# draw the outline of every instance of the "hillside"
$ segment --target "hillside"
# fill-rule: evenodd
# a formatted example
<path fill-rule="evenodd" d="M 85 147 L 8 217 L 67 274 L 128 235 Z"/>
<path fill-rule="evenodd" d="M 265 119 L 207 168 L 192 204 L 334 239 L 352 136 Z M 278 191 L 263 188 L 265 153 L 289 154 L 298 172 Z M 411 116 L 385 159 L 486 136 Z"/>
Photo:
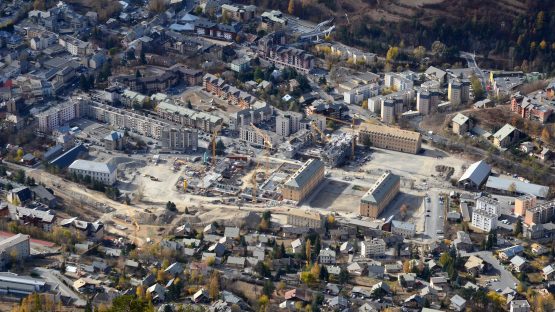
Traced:
<path fill-rule="evenodd" d="M 430 50 L 433 42 L 438 41 L 444 43 L 450 52 L 461 50 L 473 51 L 491 58 L 504 61 L 501 65 L 505 67 L 552 72 L 555 68 L 555 34 L 549 30 L 555 28 L 555 2 L 547 0 L 295 0 L 294 15 L 317 22 L 335 16 L 337 28 L 335 39 L 353 45 L 383 54 L 391 46 L 404 46 L 411 49 L 421 45 Z M 266 0 L 257 1 L 249 0 L 242 0 L 243 3 L 254 3 L 263 8 L 288 11 L 290 1 Z"/>

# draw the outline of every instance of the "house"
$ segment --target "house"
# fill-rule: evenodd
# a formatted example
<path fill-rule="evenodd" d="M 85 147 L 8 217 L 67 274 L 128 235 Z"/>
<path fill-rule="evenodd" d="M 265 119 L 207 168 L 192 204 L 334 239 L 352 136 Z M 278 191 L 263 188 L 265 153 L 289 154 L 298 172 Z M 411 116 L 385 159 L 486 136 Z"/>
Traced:
<path fill-rule="evenodd" d="M 176 276 L 182 274 L 184 269 L 182 264 L 178 262 L 174 262 L 165 269 L 164 272 L 172 276 Z"/>
<path fill-rule="evenodd" d="M 341 271 L 341 267 L 334 265 L 327 265 L 326 268 L 328 272 L 329 275 L 333 275 L 337 276 L 339 275 Z"/>
<path fill-rule="evenodd" d="M 165 299 L 165 287 L 160 284 L 156 283 L 146 289 L 146 293 L 149 294 L 154 302 L 163 302 Z"/>
<path fill-rule="evenodd" d="M 319 257 L 320 264 L 335 264 L 336 262 L 336 253 L 335 251 L 328 248 L 320 250 Z"/>
<path fill-rule="evenodd" d="M 531 308 L 529 303 L 527 300 L 523 299 L 524 300 L 512 300 L 510 304 L 510 307 L 509 312 L 530 312 L 531 310 Z"/>
<path fill-rule="evenodd" d="M 326 303 L 326 305 L 331 309 L 335 311 L 341 311 L 349 307 L 349 300 L 347 299 L 343 296 L 336 296 L 329 299 Z"/>
<path fill-rule="evenodd" d="M 452 129 L 453 133 L 459 135 L 463 135 L 470 131 L 473 127 L 473 124 L 471 119 L 464 115 L 458 112 L 452 120 Z"/>
<path fill-rule="evenodd" d="M 532 255 L 539 256 L 548 252 L 549 251 L 547 248 L 540 244 L 536 243 L 532 243 L 531 248 Z"/>
<path fill-rule="evenodd" d="M 555 280 L 555 264 L 551 264 L 549 265 L 548 265 L 542 269 L 542 275 L 544 280 L 546 281 L 550 281 Z"/>
<path fill-rule="evenodd" d="M 226 250 L 226 246 L 220 243 L 217 243 L 212 245 L 208 248 L 208 252 L 213 253 L 218 257 L 222 257 L 224 254 Z"/>
<path fill-rule="evenodd" d="M 512 258 L 511 257 L 510 264 L 511 269 L 515 271 L 516 272 L 522 272 L 526 266 L 527 264 L 526 259 L 525 259 L 522 257 L 517 255 Z"/>
<path fill-rule="evenodd" d="M 310 302 L 309 292 L 299 289 L 295 288 L 285 292 L 284 296 L 285 300 L 301 301 L 306 302 Z"/>
<path fill-rule="evenodd" d="M 224 230 L 224 236 L 230 238 L 235 239 L 239 239 L 240 235 L 240 229 L 237 227 L 226 227 Z"/>
<path fill-rule="evenodd" d="M 209 301 L 209 295 L 207 291 L 203 288 L 202 288 L 196 292 L 193 296 L 193 302 L 197 303 L 205 303 Z"/>
<path fill-rule="evenodd" d="M 393 234 L 401 236 L 405 238 L 410 238 L 414 236 L 416 231 L 416 227 L 413 223 L 394 220 L 392 220 L 391 223 L 391 231 Z"/>
<path fill-rule="evenodd" d="M 450 308 L 454 310 L 455 311 L 463 311 L 466 307 L 466 300 L 460 296 L 458 295 L 456 295 L 450 298 Z"/>
<path fill-rule="evenodd" d="M 18 206 L 22 206 L 28 202 L 32 200 L 32 194 L 31 190 L 27 187 L 18 187 L 8 191 L 7 197 L 6 197 L 8 202 L 14 205 Z"/>
<path fill-rule="evenodd" d="M 57 205 L 57 198 L 54 196 L 52 191 L 48 189 L 41 185 L 37 185 L 35 186 L 31 186 L 30 189 L 33 195 L 33 199 L 49 207 L 50 208 L 55 208 Z"/>
<path fill-rule="evenodd" d="M 400 273 L 402 274 L 398 274 L 398 282 L 401 287 L 406 288 L 410 288 L 414 287 L 416 279 L 416 274 L 414 273 Z"/>
<path fill-rule="evenodd" d="M 437 289 L 442 289 L 442 287 L 447 285 L 448 283 L 448 279 L 445 277 L 441 276 L 437 276 L 435 277 L 431 277 L 430 280 L 430 286 Z"/>
<path fill-rule="evenodd" d="M 241 257 L 229 256 L 227 259 L 227 265 L 231 267 L 242 269 L 245 267 L 246 259 L 247 258 Z"/>
<path fill-rule="evenodd" d="M 508 247 L 499 251 L 498 256 L 501 260 L 507 261 L 515 256 L 520 254 L 524 252 L 524 247 L 520 245 L 516 245 L 514 246 Z"/>
<path fill-rule="evenodd" d="M 354 249 L 354 247 L 351 243 L 347 241 L 348 242 L 344 242 L 340 247 L 340 253 L 345 254 L 353 253 Z"/>
<path fill-rule="evenodd" d="M 457 237 L 453 242 L 454 247 L 455 247 L 458 252 L 463 251 L 469 252 L 473 250 L 473 244 L 470 238 L 469 234 L 463 231 L 457 231 Z"/>
<path fill-rule="evenodd" d="M 517 142 L 520 136 L 519 130 L 509 124 L 505 124 L 502 128 L 497 131 L 493 136 L 493 143 L 496 147 L 501 148 L 506 148 L 512 145 Z"/>
<path fill-rule="evenodd" d="M 301 239 L 297 239 L 291 242 L 291 246 L 293 251 L 293 253 L 298 253 L 302 252 L 302 243 Z"/>
<path fill-rule="evenodd" d="M 339 285 L 331 283 L 327 283 L 326 285 L 325 292 L 327 294 L 334 296 L 338 295 L 341 289 L 340 289 Z"/>
<path fill-rule="evenodd" d="M 471 274 L 475 276 L 479 274 L 484 270 L 485 264 L 484 260 L 483 260 L 477 256 L 473 255 L 471 255 L 467 260 L 464 266 L 466 271 Z"/>
<path fill-rule="evenodd" d="M 73 288 L 77 291 L 81 293 L 92 293 L 96 292 L 101 283 L 99 280 L 97 280 L 89 278 L 80 278 L 73 283 Z"/>
<path fill-rule="evenodd" d="M 361 266 L 358 262 L 354 262 L 349 265 L 346 268 L 349 273 L 349 274 L 356 275 L 362 275 L 363 268 Z"/>

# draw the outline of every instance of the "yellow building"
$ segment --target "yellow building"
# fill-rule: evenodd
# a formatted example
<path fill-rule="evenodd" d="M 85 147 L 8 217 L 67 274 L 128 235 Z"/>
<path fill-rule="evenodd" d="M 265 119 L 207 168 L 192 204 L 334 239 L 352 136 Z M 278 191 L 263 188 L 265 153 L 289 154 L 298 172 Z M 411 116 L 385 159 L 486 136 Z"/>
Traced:
<path fill-rule="evenodd" d="M 315 211 L 308 211 L 297 209 L 292 209 L 288 212 L 287 219 L 287 224 L 299 227 L 304 227 L 318 229 L 322 228 L 323 222 L 323 218 L 321 214 Z"/>
<path fill-rule="evenodd" d="M 303 200 L 324 178 L 325 170 L 324 164 L 319 159 L 310 159 L 292 175 L 288 178 L 282 187 L 282 193 L 283 199 L 291 200 L 299 202 Z"/>
<path fill-rule="evenodd" d="M 398 193 L 400 189 L 400 177 L 390 172 L 387 172 L 382 175 L 361 199 L 360 204 L 360 215 L 366 217 L 377 218 Z"/>
<path fill-rule="evenodd" d="M 409 153 L 416 154 L 421 150 L 421 133 L 405 130 L 384 126 L 366 124 L 360 125 L 359 134 L 359 139 L 361 143 L 368 138 L 374 147 Z"/>

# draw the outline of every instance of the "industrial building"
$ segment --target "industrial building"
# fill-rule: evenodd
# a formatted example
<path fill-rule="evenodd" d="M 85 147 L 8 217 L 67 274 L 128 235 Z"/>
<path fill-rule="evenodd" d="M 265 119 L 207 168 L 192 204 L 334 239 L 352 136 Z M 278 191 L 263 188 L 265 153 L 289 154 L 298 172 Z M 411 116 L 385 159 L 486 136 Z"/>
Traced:
<path fill-rule="evenodd" d="M 283 199 L 296 201 L 299 202 L 308 196 L 322 181 L 324 179 L 325 169 L 323 162 L 317 159 L 310 159 L 290 177 L 286 181 L 282 187 L 282 193 Z"/>
<path fill-rule="evenodd" d="M 92 161 L 84 160 L 75 160 L 69 167 L 69 172 L 78 176 L 84 177 L 89 176 L 93 182 L 94 181 L 99 182 L 106 185 L 112 185 L 116 182 L 117 170 L 116 168 L 109 164 Z"/>
<path fill-rule="evenodd" d="M 421 134 L 417 132 L 403 130 L 385 126 L 362 124 L 359 129 L 359 142 L 363 142 L 367 137 L 374 147 L 409 153 L 416 154 L 421 150 Z"/>
<path fill-rule="evenodd" d="M 44 281 L 30 277 L 24 276 L 18 276 L 17 274 L 9 272 L 0 272 L 0 294 L 5 295 L 14 295 L 18 296 L 23 297 L 27 296 L 33 293 L 38 293 L 47 291 L 47 283 Z"/>
<path fill-rule="evenodd" d="M 398 193 L 400 189 L 400 177 L 390 172 L 387 172 L 382 175 L 361 199 L 360 204 L 360 215 L 365 217 L 376 218 L 380 215 L 385 208 L 394 198 Z"/>

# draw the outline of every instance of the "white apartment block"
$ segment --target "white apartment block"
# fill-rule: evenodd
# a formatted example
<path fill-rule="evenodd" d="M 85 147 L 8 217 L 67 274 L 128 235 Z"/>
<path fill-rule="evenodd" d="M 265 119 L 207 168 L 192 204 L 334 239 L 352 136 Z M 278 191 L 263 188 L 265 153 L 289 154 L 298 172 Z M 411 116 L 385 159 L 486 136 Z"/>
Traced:
<path fill-rule="evenodd" d="M 380 256 L 385 254 L 386 246 L 385 240 L 377 238 L 373 238 L 375 239 L 362 241 L 360 243 L 360 247 L 361 257 L 363 257 L 368 258 L 374 256 Z"/>
<path fill-rule="evenodd" d="M 328 248 L 320 250 L 319 257 L 319 263 L 322 264 L 335 264 L 336 262 L 336 253 L 335 251 Z"/>
<path fill-rule="evenodd" d="M 300 113 L 292 112 L 287 112 L 282 114 L 278 114 L 276 117 L 276 134 L 277 134 L 283 137 L 287 137 L 295 133 L 300 130 L 300 123 L 304 116 Z"/>
<path fill-rule="evenodd" d="M 378 95 L 379 93 L 379 88 L 378 84 L 372 83 L 370 84 L 360 85 L 345 91 L 343 94 L 344 98 L 344 102 L 347 104 L 357 104 L 361 103 L 365 100 Z"/>
<path fill-rule="evenodd" d="M 401 91 L 408 90 L 412 89 L 414 85 L 412 80 L 411 80 L 400 75 L 395 73 L 386 73 L 384 79 L 385 86 L 392 89 L 396 91 Z"/>
<path fill-rule="evenodd" d="M 96 181 L 106 185 L 112 185 L 116 182 L 117 170 L 116 168 L 109 164 L 92 161 L 82 160 L 75 160 L 69 167 L 69 172 L 76 175 L 84 177 L 88 176 L 93 180 L 91 181 Z"/>
<path fill-rule="evenodd" d="M 83 102 L 76 100 L 78 101 L 71 101 L 51 108 L 47 110 L 36 115 L 39 125 L 39 131 L 46 133 L 48 133 L 71 120 L 81 117 L 81 113 Z"/>
<path fill-rule="evenodd" d="M 480 210 L 485 211 L 491 214 L 499 215 L 500 214 L 499 207 L 499 202 L 493 199 L 493 198 L 482 196 L 476 200 L 476 205 L 475 210 Z"/>
<path fill-rule="evenodd" d="M 477 228 L 485 232 L 489 232 L 497 228 L 497 220 L 498 216 L 495 214 L 493 214 L 483 210 L 475 210 L 472 214 L 472 225 Z"/>

